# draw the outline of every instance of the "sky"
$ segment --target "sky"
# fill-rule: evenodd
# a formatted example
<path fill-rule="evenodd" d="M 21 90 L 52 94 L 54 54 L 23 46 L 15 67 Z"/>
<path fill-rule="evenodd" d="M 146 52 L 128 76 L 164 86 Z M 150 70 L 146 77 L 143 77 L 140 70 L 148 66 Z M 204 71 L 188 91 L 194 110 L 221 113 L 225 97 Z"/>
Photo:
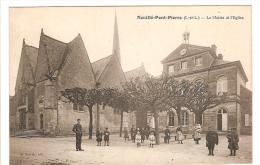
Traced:
<path fill-rule="evenodd" d="M 252 78 L 251 37 L 251 7 L 247 6 L 167 6 L 153 7 L 144 6 L 140 7 L 44 7 L 22 8 L 9 8 L 9 43 L 10 83 L 9 87 L 10 95 L 14 95 L 14 90 L 21 53 L 23 37 L 25 38 L 26 44 L 39 47 L 40 32 L 42 27 L 45 34 L 63 42 L 69 42 L 75 38 L 80 33 L 82 37 L 91 62 L 107 56 L 112 53 L 115 11 L 117 15 L 118 31 L 119 35 L 121 56 L 123 70 L 126 71 L 133 69 L 139 66 L 143 63 L 147 72 L 155 76 L 160 75 L 163 68 L 161 61 L 183 42 L 182 35 L 184 31 L 190 31 L 190 44 L 205 46 L 210 46 L 214 43 L 217 47 L 217 53 L 222 53 L 225 61 L 235 61 L 240 60 L 249 80 L 247 87 L 251 89 Z M 138 16 L 153 16 L 192 17 L 201 19 L 188 19 L 184 20 L 168 19 L 138 19 Z M 229 16 L 238 16 L 242 19 L 226 19 Z M 224 19 L 214 19 L 213 16 L 223 17 Z"/>

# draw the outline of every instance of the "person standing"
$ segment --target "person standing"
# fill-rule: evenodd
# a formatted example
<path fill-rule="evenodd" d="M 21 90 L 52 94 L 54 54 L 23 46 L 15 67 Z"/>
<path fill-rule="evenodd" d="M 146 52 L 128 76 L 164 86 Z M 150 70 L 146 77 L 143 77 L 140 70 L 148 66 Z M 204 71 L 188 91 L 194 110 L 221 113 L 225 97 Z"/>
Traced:
<path fill-rule="evenodd" d="M 151 131 L 149 135 L 150 148 L 151 146 L 153 149 L 153 145 L 155 144 L 155 135 L 154 131 Z"/>
<path fill-rule="evenodd" d="M 101 146 L 102 139 L 102 135 L 103 136 L 101 131 L 99 130 L 101 129 L 97 129 L 96 136 L 97 146 Z"/>
<path fill-rule="evenodd" d="M 169 126 L 167 126 L 164 133 L 165 133 L 164 140 L 165 143 L 169 144 L 170 136 L 170 131 L 168 127 Z"/>
<path fill-rule="evenodd" d="M 146 126 L 145 131 L 146 140 L 148 140 L 150 131 L 149 128 L 149 126 Z"/>
<path fill-rule="evenodd" d="M 178 144 L 183 144 L 182 140 L 183 142 L 183 135 L 181 126 L 177 128 L 176 131 Z"/>
<path fill-rule="evenodd" d="M 82 127 L 80 123 L 80 119 L 77 119 L 77 124 L 74 125 L 72 130 L 76 135 L 76 151 L 85 151 L 81 148 L 82 136 Z"/>
<path fill-rule="evenodd" d="M 199 140 L 201 140 L 201 128 L 200 124 L 196 124 L 194 128 L 194 140 L 196 144 L 199 144 Z"/>
<path fill-rule="evenodd" d="M 145 137 L 145 131 L 142 127 L 140 130 L 141 136 L 141 143 L 144 143 Z"/>
<path fill-rule="evenodd" d="M 136 138 L 135 141 L 136 141 L 137 147 L 141 146 L 141 135 L 140 131 L 138 131 L 135 137 Z"/>
<path fill-rule="evenodd" d="M 229 132 L 227 136 L 228 142 L 228 149 L 230 149 L 230 156 L 236 156 L 236 150 L 240 149 L 239 148 L 238 144 L 239 140 L 239 136 L 238 136 L 236 128 L 232 128 L 230 134 Z"/>
<path fill-rule="evenodd" d="M 124 131 L 124 137 L 126 143 L 127 138 L 129 141 L 129 136 L 127 128 L 125 126 Z"/>
<path fill-rule="evenodd" d="M 109 141 L 110 131 L 109 133 L 108 128 L 106 128 L 104 132 L 104 146 L 109 146 Z"/>
<path fill-rule="evenodd" d="M 210 155 L 214 156 L 214 149 L 215 145 L 218 145 L 218 135 L 216 131 L 210 130 L 209 130 L 206 135 L 206 147 L 208 147 L 209 153 L 208 155 Z"/>
<path fill-rule="evenodd" d="M 133 125 L 132 126 L 132 127 L 130 131 L 132 143 L 133 142 L 134 144 L 135 140 L 135 129 Z"/>

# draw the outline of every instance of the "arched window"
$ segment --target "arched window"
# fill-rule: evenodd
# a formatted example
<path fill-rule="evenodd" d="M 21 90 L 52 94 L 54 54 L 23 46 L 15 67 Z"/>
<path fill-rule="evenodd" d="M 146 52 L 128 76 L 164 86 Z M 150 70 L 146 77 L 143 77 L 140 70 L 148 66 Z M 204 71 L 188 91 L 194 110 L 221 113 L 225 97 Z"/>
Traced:
<path fill-rule="evenodd" d="M 173 112 L 169 112 L 168 117 L 168 126 L 174 126 L 174 113 Z"/>
<path fill-rule="evenodd" d="M 218 78 L 217 83 L 217 92 L 216 90 L 217 95 L 222 95 L 227 92 L 227 77 L 223 76 L 222 76 Z"/>
<path fill-rule="evenodd" d="M 181 116 L 181 123 L 183 126 L 187 126 L 188 124 L 188 112 L 186 111 L 184 111 Z"/>

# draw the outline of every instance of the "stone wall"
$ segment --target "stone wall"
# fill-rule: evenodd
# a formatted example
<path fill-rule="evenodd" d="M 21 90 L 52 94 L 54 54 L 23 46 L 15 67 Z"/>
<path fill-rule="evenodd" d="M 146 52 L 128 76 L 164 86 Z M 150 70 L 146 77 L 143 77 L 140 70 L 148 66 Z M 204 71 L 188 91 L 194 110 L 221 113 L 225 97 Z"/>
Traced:
<path fill-rule="evenodd" d="M 227 128 L 228 130 L 232 128 L 237 128 L 238 124 L 237 126 L 237 103 L 235 102 L 228 102 L 230 103 L 225 103 L 211 109 L 206 110 L 203 114 L 203 130 L 206 131 L 210 128 L 213 129 L 217 130 L 217 112 L 222 108 L 226 110 L 227 112 Z"/>

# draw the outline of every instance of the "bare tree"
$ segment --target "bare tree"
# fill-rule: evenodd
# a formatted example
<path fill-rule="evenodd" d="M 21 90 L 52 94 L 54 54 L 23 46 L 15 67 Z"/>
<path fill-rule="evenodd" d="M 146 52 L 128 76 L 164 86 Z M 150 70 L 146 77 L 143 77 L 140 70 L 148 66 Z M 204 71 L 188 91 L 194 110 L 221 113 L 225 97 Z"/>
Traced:
<path fill-rule="evenodd" d="M 226 93 L 222 93 L 224 94 L 220 96 L 214 95 L 209 91 L 209 87 L 207 83 L 208 82 L 204 82 L 199 81 L 191 83 L 190 91 L 189 92 L 189 96 L 188 100 L 189 100 L 186 104 L 187 108 L 189 108 L 195 115 L 195 121 L 197 124 L 201 124 L 202 122 L 202 116 L 203 112 L 207 110 L 215 107 L 225 102 L 227 99 Z"/>
<path fill-rule="evenodd" d="M 137 78 L 134 80 L 127 82 L 123 87 L 126 92 L 130 94 L 133 99 L 135 99 L 136 104 L 142 106 L 140 107 L 145 107 L 149 108 L 149 111 L 153 113 L 155 121 L 155 128 L 156 144 L 159 144 L 159 112 L 167 109 L 162 108 L 166 105 L 165 102 L 167 96 L 165 93 L 167 86 L 168 79 L 166 78 L 160 78 L 148 77 L 148 76 L 143 80 L 139 80 L 141 79 Z"/>

